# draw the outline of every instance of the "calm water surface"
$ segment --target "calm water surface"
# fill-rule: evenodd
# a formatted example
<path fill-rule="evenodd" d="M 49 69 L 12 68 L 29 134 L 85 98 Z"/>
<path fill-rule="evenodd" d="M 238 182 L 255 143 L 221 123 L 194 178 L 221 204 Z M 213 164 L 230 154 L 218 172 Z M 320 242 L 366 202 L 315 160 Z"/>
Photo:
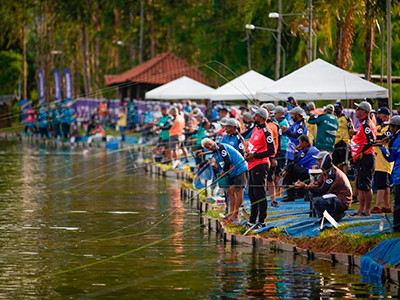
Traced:
<path fill-rule="evenodd" d="M 81 149 L 53 149 L 36 146 L 0 142 L 0 299 L 113 299 L 166 299 L 317 298 L 385 298 L 400 295 L 397 286 L 368 283 L 347 267 L 319 261 L 309 261 L 305 258 L 288 254 L 257 250 L 244 246 L 231 247 L 225 244 L 214 234 L 199 227 L 199 217 L 194 209 L 185 205 L 180 198 L 180 185 L 178 181 L 150 178 L 134 167 L 141 163 L 136 154 L 127 151 L 114 153 L 91 149 L 86 157 Z"/>

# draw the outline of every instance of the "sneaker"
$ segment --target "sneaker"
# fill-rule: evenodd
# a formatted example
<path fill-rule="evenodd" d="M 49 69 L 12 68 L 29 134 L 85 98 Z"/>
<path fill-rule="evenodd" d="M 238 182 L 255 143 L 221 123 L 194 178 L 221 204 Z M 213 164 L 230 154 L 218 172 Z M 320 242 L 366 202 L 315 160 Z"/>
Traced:
<path fill-rule="evenodd" d="M 271 207 L 279 207 L 279 205 L 277 201 L 272 201 L 271 203 Z"/>
<path fill-rule="evenodd" d="M 257 223 L 254 227 L 253 229 L 255 230 L 260 229 L 267 227 L 267 224 L 265 223 Z"/>
<path fill-rule="evenodd" d="M 245 226 L 246 226 L 247 229 L 249 229 L 253 227 L 254 226 L 256 225 L 253 223 L 247 222 Z"/>
<path fill-rule="evenodd" d="M 378 207 L 373 207 L 375 208 L 371 209 L 371 213 L 375 214 L 380 213 L 383 211 Z"/>
<path fill-rule="evenodd" d="M 391 208 L 385 208 L 385 207 L 381 209 L 381 213 L 392 213 L 392 212 Z"/>

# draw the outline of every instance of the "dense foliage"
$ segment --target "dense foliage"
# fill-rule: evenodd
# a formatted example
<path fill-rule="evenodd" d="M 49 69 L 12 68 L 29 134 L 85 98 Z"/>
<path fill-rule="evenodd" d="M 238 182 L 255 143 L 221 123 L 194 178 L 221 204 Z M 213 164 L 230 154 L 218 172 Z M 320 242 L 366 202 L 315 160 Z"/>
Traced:
<path fill-rule="evenodd" d="M 268 18 L 268 13 L 278 11 L 278 0 L 201 0 L 197 1 L 151 0 L 18 0 L 2 0 L 0 4 L 0 45 L 1 57 L 2 75 L 0 79 L 1 93 L 12 93 L 17 87 L 19 76 L 27 78 L 24 85 L 25 97 L 35 97 L 37 88 L 35 72 L 40 65 L 45 73 L 47 99 L 51 99 L 52 83 L 52 68 L 56 66 L 61 70 L 68 66 L 74 75 L 74 95 L 103 96 L 115 96 L 114 90 L 104 87 L 104 75 L 118 73 L 165 51 L 171 51 L 194 65 L 207 65 L 200 67 L 219 85 L 236 76 L 234 72 L 240 74 L 248 70 L 246 33 L 245 24 L 273 28 L 277 27 L 277 19 Z M 318 37 L 317 56 L 348 70 L 368 75 L 381 73 L 381 59 L 382 27 L 385 35 L 386 8 L 384 0 L 313 0 L 313 28 Z M 307 35 L 300 26 L 308 27 L 307 0 L 288 1 L 282 0 L 283 23 L 282 45 L 286 52 L 286 74 L 307 63 Z M 272 32 L 255 30 L 249 32 L 252 68 L 274 79 L 276 41 Z M 393 75 L 399 75 L 400 27 L 399 16 L 400 6 L 396 0 L 392 0 L 392 21 Z M 143 23 L 143 47 L 140 47 L 140 37 L 141 19 Z M 384 74 L 386 74 L 386 54 L 383 58 Z M 10 63 L 5 65 L 3 59 L 10 55 Z M 400 93 L 394 85 L 394 100 Z M 27 62 L 26 73 L 23 72 L 23 62 Z M 231 71 L 215 61 L 225 64 Z"/>

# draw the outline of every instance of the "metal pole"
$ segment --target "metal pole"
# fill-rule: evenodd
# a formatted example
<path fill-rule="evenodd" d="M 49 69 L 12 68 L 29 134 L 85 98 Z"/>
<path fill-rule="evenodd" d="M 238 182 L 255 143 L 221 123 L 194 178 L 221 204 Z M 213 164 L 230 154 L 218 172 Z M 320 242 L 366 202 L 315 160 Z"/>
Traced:
<path fill-rule="evenodd" d="M 143 61 L 143 36 L 144 18 L 144 3 L 145 2 L 141 1 L 140 19 L 140 24 L 139 49 L 139 63 L 142 63 Z"/>
<path fill-rule="evenodd" d="M 282 74 L 283 78 L 285 76 L 286 60 L 286 53 L 285 49 L 281 46 L 282 52 L 283 52 L 282 67 Z"/>
<path fill-rule="evenodd" d="M 308 41 L 308 62 L 309 64 L 312 60 L 312 29 L 312 0 L 309 0 L 308 3 L 308 20 L 309 24 Z"/>
<path fill-rule="evenodd" d="M 391 0 L 387 0 L 387 76 L 388 98 L 389 109 L 392 109 L 392 86 L 391 71 L 392 73 L 391 64 Z"/>
<path fill-rule="evenodd" d="M 313 30 L 314 36 L 314 61 L 317 57 L 317 36 L 315 32 Z"/>
<path fill-rule="evenodd" d="M 276 57 L 275 76 L 275 80 L 278 80 L 280 76 L 280 58 L 281 44 L 281 40 L 282 20 L 282 0 L 279 0 L 278 3 L 278 15 L 279 13 L 277 32 L 277 38 L 276 53 Z"/>
<path fill-rule="evenodd" d="M 248 68 L 249 70 L 253 69 L 251 67 L 251 59 L 250 44 L 250 37 L 249 32 L 250 31 L 246 30 L 247 44 L 247 48 L 248 64 Z"/>
<path fill-rule="evenodd" d="M 383 71 L 384 59 L 384 24 L 385 26 L 384 21 L 381 27 L 381 59 L 381 63 L 380 78 L 381 84 L 383 87 L 383 75 L 384 69 Z"/>

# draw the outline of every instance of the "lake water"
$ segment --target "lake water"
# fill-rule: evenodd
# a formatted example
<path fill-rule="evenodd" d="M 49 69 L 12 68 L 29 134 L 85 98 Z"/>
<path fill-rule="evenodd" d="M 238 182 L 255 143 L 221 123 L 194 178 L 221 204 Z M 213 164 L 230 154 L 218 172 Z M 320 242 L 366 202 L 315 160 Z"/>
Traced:
<path fill-rule="evenodd" d="M 138 169 L 142 158 L 130 151 L 109 152 L 91 149 L 86 156 L 81 149 L 54 149 L 16 143 L 0 142 L 0 299 L 168 299 L 317 298 L 375 298 L 398 297 L 399 287 L 392 285 L 366 282 L 348 266 L 333 265 L 329 262 L 309 261 L 305 258 L 287 253 L 274 253 L 267 250 L 255 250 L 247 246 L 232 247 L 223 243 L 216 234 L 199 227 L 199 216 L 194 208 L 188 207 L 180 198 L 180 182 L 175 180 L 151 178 Z"/>

